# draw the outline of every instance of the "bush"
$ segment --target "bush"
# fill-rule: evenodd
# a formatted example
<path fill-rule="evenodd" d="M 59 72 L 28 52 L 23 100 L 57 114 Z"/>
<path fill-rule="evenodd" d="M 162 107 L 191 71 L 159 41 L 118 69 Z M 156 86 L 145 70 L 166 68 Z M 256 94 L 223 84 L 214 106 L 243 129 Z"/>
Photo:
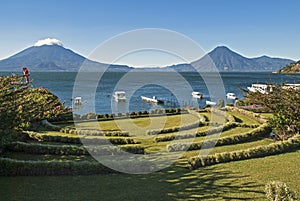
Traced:
<path fill-rule="evenodd" d="M 61 136 L 55 136 L 38 133 L 32 132 L 25 132 L 25 136 L 26 135 L 30 138 L 38 141 L 55 142 L 60 142 L 74 144 L 83 144 L 81 143 L 88 144 L 96 144 L 100 145 L 103 144 L 103 145 L 107 144 L 107 140 L 108 140 L 113 144 L 136 144 L 135 140 L 131 138 L 120 137 L 108 138 L 102 138 L 98 137 L 92 138 L 80 137 L 82 138 L 77 137 Z"/>
<path fill-rule="evenodd" d="M 108 168 L 105 166 L 97 162 L 81 161 L 77 162 L 73 161 L 28 161 L 6 158 L 0 158 L 0 175 L 5 176 L 23 176 L 44 175 L 42 176 L 49 175 L 73 175 L 96 174 L 101 174 L 116 173 L 116 171 Z"/>
<path fill-rule="evenodd" d="M 271 201 L 296 201 L 297 198 L 296 198 L 294 193 L 289 189 L 285 183 L 278 181 L 274 181 L 267 183 L 265 186 L 265 191 L 267 199 Z"/>
<path fill-rule="evenodd" d="M 177 143 L 169 144 L 166 149 L 170 152 L 182 151 L 186 150 L 185 147 L 189 146 L 188 150 L 200 150 L 204 142 L 207 144 L 212 143 L 212 144 L 216 142 L 215 146 L 220 146 L 229 145 L 246 142 L 252 141 L 262 137 L 268 137 L 271 130 L 267 125 L 268 124 L 263 124 L 263 125 L 249 132 L 239 135 L 235 135 L 212 140 L 211 141 L 203 141 L 191 144 L 189 143 Z M 218 127 L 208 131 L 211 135 L 218 132 L 222 131 L 222 127 Z M 228 124 L 226 129 L 228 129 L 235 125 L 236 124 Z M 179 149 L 183 147 L 185 149 Z"/>
<path fill-rule="evenodd" d="M 167 133 L 175 132 L 197 128 L 202 125 L 204 124 L 201 122 L 195 122 L 197 123 L 188 124 L 176 127 L 167 128 L 163 129 L 157 129 L 149 130 L 147 131 L 147 135 L 153 135 Z"/>
<path fill-rule="evenodd" d="M 211 135 L 218 133 L 222 131 L 226 131 L 241 125 L 234 123 L 227 123 L 227 124 L 213 128 L 207 131 L 201 131 L 194 134 L 180 134 L 176 135 L 162 136 L 157 137 L 154 139 L 156 143 L 157 142 L 170 141 L 176 139 L 186 139 L 191 138 L 204 136 Z"/>
<path fill-rule="evenodd" d="M 285 141 L 277 142 L 267 145 L 263 146 L 259 146 L 252 148 L 244 150 L 229 152 L 222 153 L 218 153 L 213 155 L 209 155 L 205 157 L 194 157 L 189 159 L 190 169 L 196 169 L 203 166 L 207 166 L 222 163 L 233 161 L 243 160 L 268 156 L 283 153 L 290 151 L 295 150 L 300 148 L 300 136 L 297 136 Z"/>
<path fill-rule="evenodd" d="M 57 145 L 45 144 L 31 143 L 19 142 L 15 142 L 8 145 L 7 144 L 6 149 L 11 151 L 28 153 L 31 154 L 41 154 L 64 155 L 89 155 L 89 153 L 95 154 L 108 155 L 112 155 L 121 154 L 120 150 L 131 153 L 138 154 L 144 154 L 144 148 L 140 146 L 127 146 L 129 145 L 123 146 L 118 146 L 120 147 L 114 146 L 92 146 L 88 148 L 87 152 L 86 147 L 82 146 L 72 145 Z"/>
<path fill-rule="evenodd" d="M 98 114 L 97 116 L 97 120 L 99 120 L 105 117 L 104 116 L 103 114 Z"/>
<path fill-rule="evenodd" d="M 254 119 L 260 123 L 265 123 L 268 121 L 259 114 L 249 111 L 235 107 L 228 107 L 227 105 L 226 109 L 230 111 L 242 114 L 251 118 Z"/>

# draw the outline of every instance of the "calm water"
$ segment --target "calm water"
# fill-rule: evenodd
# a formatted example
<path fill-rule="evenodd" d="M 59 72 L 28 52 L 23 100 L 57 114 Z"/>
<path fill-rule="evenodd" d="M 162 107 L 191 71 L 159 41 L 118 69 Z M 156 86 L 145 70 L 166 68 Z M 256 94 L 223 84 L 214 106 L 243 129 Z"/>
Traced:
<path fill-rule="evenodd" d="M 90 93 L 91 85 L 97 85 L 95 99 L 95 111 L 98 113 L 114 113 L 130 111 L 139 111 L 149 110 L 158 107 L 169 107 L 173 104 L 177 103 L 204 106 L 206 100 L 213 100 L 221 97 L 211 97 L 208 89 L 216 91 L 221 91 L 223 95 L 229 92 L 235 93 L 240 98 L 244 97 L 241 88 L 245 89 L 253 83 L 266 83 L 270 82 L 279 83 L 300 83 L 300 75 L 283 75 L 267 73 L 221 73 L 221 79 L 224 85 L 225 91 L 222 92 L 222 88 L 216 75 L 208 74 L 203 74 L 203 78 L 195 73 L 182 73 L 180 77 L 171 74 L 166 72 L 153 73 L 145 72 L 137 72 L 133 73 L 129 76 L 124 73 L 115 73 L 111 72 L 104 74 L 99 82 L 97 81 L 98 75 L 89 73 L 85 74 L 86 79 L 80 82 L 83 93 L 82 98 L 82 102 L 87 102 L 94 97 Z M 71 101 L 75 79 L 78 73 L 72 72 L 32 72 L 30 77 L 33 81 L 33 86 L 38 87 L 42 86 L 49 89 L 63 101 L 68 106 L 72 105 Z M 165 99 L 171 102 L 167 105 L 155 105 L 141 101 L 140 95 L 149 97 L 156 96 L 161 99 Z M 130 94 L 126 103 L 117 103 L 113 100 L 112 95 L 115 90 L 125 90 L 127 95 Z M 192 90 L 201 92 L 205 95 L 203 100 L 197 100 L 192 98 L 191 94 Z M 89 107 L 83 106 L 80 113 L 92 111 Z M 0 75 L 8 75 L 11 73 L 0 72 Z M 179 98 L 178 94 L 185 94 Z"/>

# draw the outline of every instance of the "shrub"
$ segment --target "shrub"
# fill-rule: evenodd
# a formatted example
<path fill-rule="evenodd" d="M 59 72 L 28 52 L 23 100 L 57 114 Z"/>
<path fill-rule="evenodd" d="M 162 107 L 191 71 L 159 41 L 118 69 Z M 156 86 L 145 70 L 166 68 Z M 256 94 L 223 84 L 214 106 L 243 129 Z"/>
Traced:
<path fill-rule="evenodd" d="M 175 111 L 176 115 L 177 114 L 181 113 L 181 109 L 180 108 L 176 108 Z"/>
<path fill-rule="evenodd" d="M 116 171 L 108 168 L 100 163 L 96 162 L 82 161 L 77 162 L 73 161 L 28 161 L 6 158 L 0 158 L 0 175 L 7 176 L 22 176 L 45 175 L 72 175 L 97 174 L 101 174 L 116 173 Z"/>
<path fill-rule="evenodd" d="M 207 144 L 216 142 L 215 146 L 231 145 L 234 144 L 252 141 L 262 137 L 267 137 L 271 131 L 267 124 L 263 124 L 263 125 L 249 132 L 239 135 L 235 135 L 227 137 L 216 139 L 209 141 L 208 140 L 190 144 L 191 143 L 186 143 L 188 145 L 184 145 L 185 143 L 174 143 L 167 146 L 167 150 L 176 151 L 184 151 L 179 148 L 189 146 L 188 150 L 200 150 L 204 142 Z M 217 127 L 215 128 L 210 130 L 205 134 L 206 133 L 202 133 L 206 135 L 209 133 L 211 135 L 222 131 L 223 127 Z M 235 124 L 227 124 L 227 128 L 225 129 L 229 129 L 237 125 Z M 162 141 L 162 138 L 158 140 Z M 198 135 L 200 134 L 196 134 L 196 136 Z"/>
<path fill-rule="evenodd" d="M 25 132 L 25 135 L 29 136 L 27 137 L 38 141 L 55 142 L 59 142 L 75 144 L 82 144 L 80 143 L 89 144 L 99 144 L 97 145 L 105 144 L 103 145 L 107 144 L 107 140 L 108 140 L 113 144 L 134 144 L 138 143 L 134 140 L 135 139 L 122 137 L 106 138 L 102 138 L 98 137 L 92 138 L 80 137 L 82 138 L 77 137 L 59 136 L 55 136 L 38 133 L 32 132 Z"/>
<path fill-rule="evenodd" d="M 118 146 L 120 147 L 114 146 L 89 146 L 88 150 L 87 152 L 86 147 L 82 146 L 72 145 L 60 145 L 44 144 L 32 143 L 18 142 L 14 142 L 9 145 L 7 145 L 5 149 L 17 152 L 22 152 L 32 154 L 42 154 L 65 155 L 89 155 L 89 153 L 95 154 L 108 155 L 112 155 L 121 154 L 120 150 L 131 153 L 138 154 L 144 154 L 144 148 L 141 146 L 127 146 L 129 145 L 123 146 Z"/>
<path fill-rule="evenodd" d="M 296 199 L 295 195 L 288 187 L 285 183 L 278 181 L 271 181 L 265 185 L 265 191 L 267 199 L 271 201 L 296 201 L 297 197 Z"/>
<path fill-rule="evenodd" d="M 104 118 L 104 115 L 102 114 L 98 114 L 97 116 L 97 120 Z"/>
<path fill-rule="evenodd" d="M 236 151 L 231 152 L 219 153 L 205 157 L 194 157 L 189 159 L 190 169 L 195 169 L 203 166 L 214 165 L 212 164 L 223 163 L 233 161 L 243 160 L 268 156 L 287 152 L 293 150 L 299 149 L 300 145 L 300 136 L 297 136 L 285 141 L 277 142 L 267 145 L 263 146 L 259 146 L 252 148 L 244 150 Z M 207 162 L 207 157 L 210 158 L 214 158 L 213 162 Z"/>

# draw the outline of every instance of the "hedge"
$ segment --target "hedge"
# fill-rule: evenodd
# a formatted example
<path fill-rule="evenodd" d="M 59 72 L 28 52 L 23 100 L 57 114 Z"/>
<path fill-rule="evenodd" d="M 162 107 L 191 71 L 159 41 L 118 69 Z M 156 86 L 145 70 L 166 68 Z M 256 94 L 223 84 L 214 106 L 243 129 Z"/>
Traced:
<path fill-rule="evenodd" d="M 22 176 L 45 175 L 70 175 L 97 174 L 101 174 L 116 173 L 116 171 L 109 168 L 97 162 L 81 161 L 77 162 L 73 161 L 67 161 L 63 162 L 59 161 L 29 161 L 19 160 L 7 158 L 0 158 L 0 176 Z"/>
<path fill-rule="evenodd" d="M 144 154 L 144 147 L 140 146 L 105 146 L 89 146 L 88 151 L 85 146 L 69 145 L 57 145 L 45 144 L 31 143 L 19 142 L 15 142 L 8 145 L 7 144 L 6 149 L 11 151 L 18 152 L 22 152 L 32 154 L 42 154 L 65 155 L 87 155 L 91 154 L 112 155 L 119 154 L 123 153 L 120 150 L 130 153 L 137 154 Z"/>
<path fill-rule="evenodd" d="M 273 155 L 279 154 L 299 149 L 300 147 L 300 137 L 299 135 L 284 141 L 278 142 L 263 146 L 260 146 L 244 150 L 229 152 L 219 153 L 212 155 L 211 155 L 204 157 L 194 157 L 189 160 L 190 169 L 196 169 L 200 167 L 212 165 L 220 163 L 224 163 L 233 161 L 244 160 L 254 158 L 258 158 Z"/>
<path fill-rule="evenodd" d="M 106 141 L 108 140 L 113 144 L 137 144 L 137 143 L 134 139 L 130 138 L 121 137 L 107 138 L 88 138 L 84 137 L 78 138 L 80 137 L 59 136 L 55 136 L 49 135 L 33 132 L 23 132 L 30 138 L 39 141 L 54 142 L 58 142 L 74 144 L 83 144 L 81 143 L 88 144 L 105 144 L 109 143 Z"/>
<path fill-rule="evenodd" d="M 249 132 L 239 135 L 235 135 L 221 138 L 217 139 L 216 145 L 215 143 L 216 139 L 214 140 L 208 140 L 190 144 L 191 143 L 175 143 L 167 145 L 167 151 L 172 152 L 190 150 L 197 150 L 201 149 L 202 145 L 205 143 L 206 145 L 211 143 L 212 145 L 217 146 L 231 145 L 234 144 L 247 142 L 255 140 L 259 138 L 268 137 L 271 130 L 267 125 L 268 124 L 264 124 L 259 127 Z"/>
<path fill-rule="evenodd" d="M 149 130 L 147 131 L 147 135 L 154 135 L 168 133 L 176 132 L 186 130 L 188 130 L 200 127 L 200 126 L 207 125 L 201 121 L 198 121 L 200 122 L 185 125 L 181 126 L 168 128 L 162 129 L 157 129 Z"/>
<path fill-rule="evenodd" d="M 211 134 L 209 135 L 215 134 L 220 132 L 229 130 L 238 126 L 240 126 L 240 124 L 236 123 L 227 123 L 223 126 L 219 126 L 211 129 L 207 131 L 198 131 L 197 133 L 193 134 L 183 134 L 164 136 L 159 136 L 154 139 L 155 142 L 158 142 L 171 141 L 175 139 L 185 139 L 197 137 L 206 136 L 209 134 Z"/>
<path fill-rule="evenodd" d="M 60 130 L 60 132 L 64 133 L 75 134 L 87 136 L 114 136 L 125 137 L 129 137 L 129 132 L 125 131 L 104 131 L 93 129 L 81 129 L 69 128 L 67 127 Z"/>
<path fill-rule="evenodd" d="M 226 106 L 226 109 L 233 112 L 239 113 L 254 119 L 260 123 L 265 123 L 268 121 L 259 114 L 249 111 L 235 107 Z"/>

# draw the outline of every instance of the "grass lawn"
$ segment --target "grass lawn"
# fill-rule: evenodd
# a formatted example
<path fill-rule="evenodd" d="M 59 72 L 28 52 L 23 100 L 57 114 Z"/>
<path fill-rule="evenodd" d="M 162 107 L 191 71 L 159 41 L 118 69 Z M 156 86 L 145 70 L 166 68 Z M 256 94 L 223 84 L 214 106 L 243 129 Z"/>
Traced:
<path fill-rule="evenodd" d="M 300 159 L 300 151 L 262 158 L 219 164 L 198 169 L 192 171 L 187 168 L 187 159 L 199 155 L 199 149 L 195 151 L 188 151 L 175 163 L 166 169 L 149 174 L 141 175 L 133 175 L 122 173 L 118 174 L 67 176 L 56 176 L 0 177 L 0 200 L 26 200 L 30 201 L 41 200 L 74 200 L 100 200 L 108 201 L 123 200 L 138 201 L 143 200 L 147 201 L 158 200 L 168 201 L 203 200 L 266 200 L 263 190 L 266 182 L 276 180 L 286 182 L 290 188 L 300 196 L 300 173 L 299 169 Z M 154 142 L 155 136 L 147 136 L 141 132 L 151 129 L 152 125 L 163 128 L 167 128 L 180 126 L 182 120 L 184 124 L 191 124 L 197 120 L 196 116 L 185 114 L 186 116 L 175 115 L 164 118 L 159 117 L 149 118 L 125 119 L 116 121 L 88 122 L 79 123 L 83 128 L 96 129 L 100 123 L 102 130 L 112 131 L 118 130 L 121 125 L 123 131 L 126 125 L 134 129 L 129 131 L 135 140 L 142 142 L 138 145 L 144 146 L 146 154 L 164 149 L 171 142 Z M 69 155 L 63 156 L 35 154 L 28 154 L 16 152 L 7 152 L 2 156 L 21 160 L 66 161 L 95 161 L 91 156 L 73 156 Z M 216 147 L 212 150 L 210 154 L 240 150 L 273 143 L 271 139 L 260 139 L 252 142 Z M 250 132 L 253 128 L 236 127 L 222 133 L 221 138 Z M 236 113 L 229 113 L 235 116 L 240 123 L 260 125 L 258 122 L 244 115 Z M 44 134 L 77 137 L 77 135 L 50 131 L 45 131 Z M 201 142 L 205 137 L 196 137 L 193 142 Z M 198 127 L 198 131 L 208 130 L 208 126 Z M 211 119 L 210 113 L 200 113 Z M 173 135 L 172 133 L 157 135 L 158 136 Z M 64 144 L 56 143 L 38 142 L 45 144 Z M 182 143 L 187 140 L 177 140 Z"/>
<path fill-rule="evenodd" d="M 113 174 L 107 175 L 72 176 L 16 177 L 0 177 L 0 187 L 1 200 L 23 200 L 26 196 L 26 200 L 64 200 L 105 200 L 109 201 L 120 200 L 166 200 L 254 200 L 266 200 L 263 192 L 265 183 L 272 180 L 279 180 L 287 183 L 290 188 L 300 195 L 300 176 L 299 172 L 300 156 L 299 158 L 300 151 L 280 155 L 263 158 L 234 162 L 207 167 L 192 171 L 174 165 L 167 169 L 150 174 L 144 175 Z"/>
<path fill-rule="evenodd" d="M 251 125 L 255 124 L 253 125 L 259 125 L 259 123 L 255 120 L 249 117 L 239 113 L 231 112 L 226 112 L 232 115 L 237 118 L 239 123 L 243 123 Z"/>
<path fill-rule="evenodd" d="M 159 128 L 161 129 L 181 126 L 185 124 L 190 124 L 194 122 L 197 122 L 198 118 L 193 115 L 187 114 L 184 114 L 180 115 L 176 115 L 153 117 L 146 117 L 130 119 L 131 118 L 125 119 L 121 119 L 114 121 L 115 120 L 105 121 L 100 121 L 99 124 L 94 122 L 85 122 L 76 124 L 76 126 L 78 126 L 82 129 L 86 128 L 91 129 L 100 129 L 104 131 L 113 131 L 120 130 L 120 129 L 124 131 L 134 132 L 132 128 L 136 130 L 140 130 L 140 132 Z"/>

